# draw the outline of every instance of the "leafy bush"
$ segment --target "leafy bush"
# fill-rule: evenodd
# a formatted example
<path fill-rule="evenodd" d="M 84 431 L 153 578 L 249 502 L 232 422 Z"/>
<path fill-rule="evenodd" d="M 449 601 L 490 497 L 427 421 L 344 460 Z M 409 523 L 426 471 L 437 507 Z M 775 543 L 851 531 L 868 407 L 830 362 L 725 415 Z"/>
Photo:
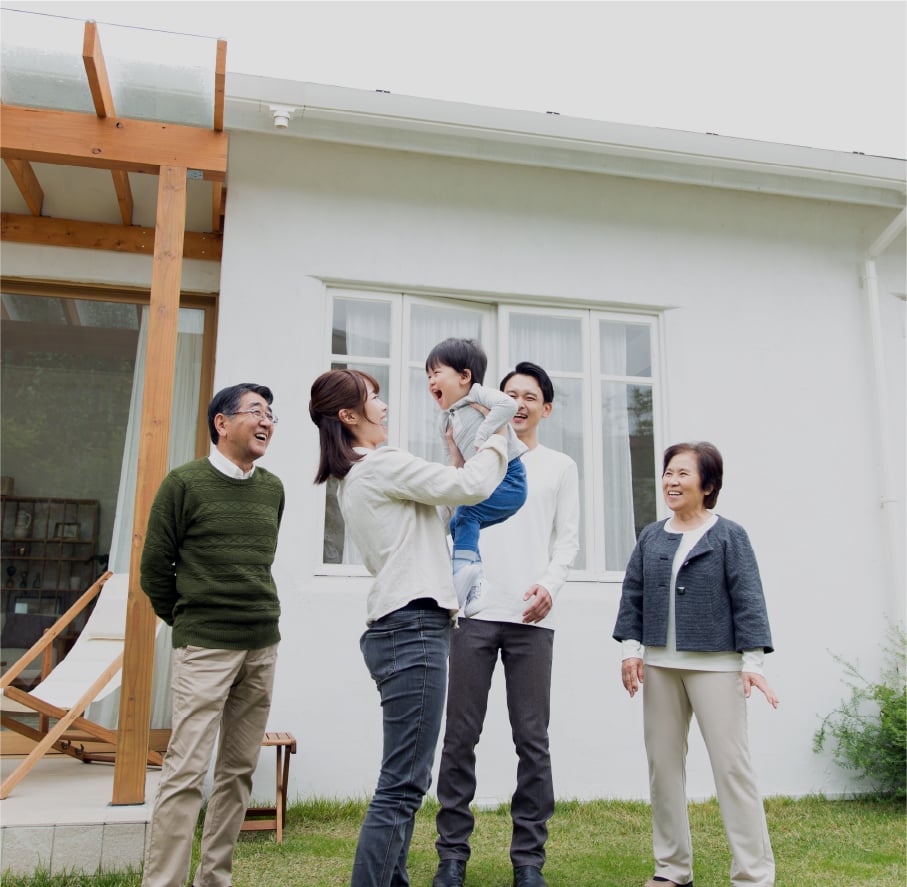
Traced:
<path fill-rule="evenodd" d="M 903 625 L 890 628 L 888 641 L 884 647 L 885 659 L 879 681 L 872 682 L 864 678 L 855 666 L 838 657 L 833 657 L 845 668 L 845 682 L 851 689 L 851 697 L 825 718 L 814 736 L 813 751 L 820 752 L 830 738 L 835 741 L 834 760 L 842 767 L 860 772 L 866 780 L 881 795 L 904 798 L 907 780 L 907 677 L 905 673 L 905 656 L 907 641 Z"/>

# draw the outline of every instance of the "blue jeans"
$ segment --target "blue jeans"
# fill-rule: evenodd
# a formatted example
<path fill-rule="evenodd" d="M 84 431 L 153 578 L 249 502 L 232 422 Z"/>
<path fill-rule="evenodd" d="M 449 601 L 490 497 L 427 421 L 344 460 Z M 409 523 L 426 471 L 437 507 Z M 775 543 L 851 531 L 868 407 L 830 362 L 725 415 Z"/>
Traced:
<path fill-rule="evenodd" d="M 350 887 L 407 887 L 410 883 L 406 865 L 415 816 L 431 783 L 431 772 L 444 709 L 451 624 L 449 612 L 438 607 L 434 601 L 419 600 L 376 621 L 362 634 L 360 645 L 365 662 L 380 694 L 383 713 L 383 754 L 378 782 L 359 835 Z"/>
<path fill-rule="evenodd" d="M 527 493 L 527 484 L 525 468 L 519 456 L 509 462 L 505 475 L 501 482 L 487 499 L 475 505 L 457 507 L 450 522 L 449 528 L 454 545 L 454 557 L 458 551 L 466 551 L 478 553 L 480 530 L 501 522 L 514 515 L 525 502 Z"/>

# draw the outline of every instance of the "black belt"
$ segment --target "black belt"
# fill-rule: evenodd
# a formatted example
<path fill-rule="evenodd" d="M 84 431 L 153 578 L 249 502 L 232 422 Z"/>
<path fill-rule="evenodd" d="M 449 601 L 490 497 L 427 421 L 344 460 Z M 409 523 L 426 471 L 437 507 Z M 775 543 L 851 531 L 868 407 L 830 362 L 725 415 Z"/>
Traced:
<path fill-rule="evenodd" d="M 441 607 L 435 599 L 426 597 L 421 597 L 411 601 L 399 609 L 402 610 L 442 610 L 448 612 L 447 608 Z"/>

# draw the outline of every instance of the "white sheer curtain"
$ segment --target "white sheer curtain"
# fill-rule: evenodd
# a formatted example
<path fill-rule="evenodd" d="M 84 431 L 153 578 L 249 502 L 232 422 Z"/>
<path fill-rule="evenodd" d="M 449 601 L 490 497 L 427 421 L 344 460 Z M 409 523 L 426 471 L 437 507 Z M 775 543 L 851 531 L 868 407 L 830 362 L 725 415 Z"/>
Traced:
<path fill-rule="evenodd" d="M 482 332 L 482 313 L 464 308 L 448 308 L 416 303 L 410 309 L 408 400 L 409 412 L 407 448 L 413 453 L 431 461 L 447 463 L 448 455 L 439 434 L 439 413 L 438 406 L 428 392 L 425 368 L 425 360 L 433 347 L 446 338 L 471 338 L 481 342 Z M 486 378 L 483 383 L 496 388 L 497 380 Z"/>
<path fill-rule="evenodd" d="M 171 468 L 194 458 L 204 326 L 204 312 L 191 309 L 180 309 L 179 313 L 170 440 L 168 459 Z M 142 312 L 132 391 L 108 568 L 115 573 L 127 573 L 130 567 L 139 439 L 147 340 L 148 310 L 146 306 Z M 152 728 L 170 727 L 171 628 L 161 625 L 156 637 L 151 719 Z M 100 722 L 115 726 L 118 716 L 119 692 L 90 707 L 90 716 Z"/>
<path fill-rule="evenodd" d="M 574 569 L 584 569 L 586 565 L 585 529 L 586 525 L 585 504 L 586 495 L 584 442 L 583 438 L 585 393 L 584 353 L 585 349 L 582 321 L 577 317 L 553 316 L 549 314 L 523 313 L 514 312 L 510 315 L 508 369 L 523 361 L 530 361 L 544 368 L 551 378 L 555 391 L 554 408 L 550 417 L 540 424 L 538 433 L 541 444 L 565 453 L 573 459 L 578 469 L 581 505 L 580 538 L 582 542 L 574 564 Z"/>
<path fill-rule="evenodd" d="M 345 335 L 346 348 L 345 353 L 355 359 L 346 363 L 347 367 L 369 373 L 380 383 L 383 396 L 387 400 L 389 379 L 387 365 L 369 363 L 367 358 L 388 359 L 390 352 L 390 303 L 385 301 L 354 300 L 338 299 L 335 303 L 335 315 L 334 328 L 342 330 Z M 341 564 L 362 564 L 362 556 L 344 524 Z M 336 497 L 336 481 L 329 485 L 329 493 Z M 342 518 L 337 507 L 334 517 L 336 521 L 342 523 Z M 329 502 L 327 507 L 332 507 L 334 503 Z"/>
<path fill-rule="evenodd" d="M 628 387 L 627 383 L 602 380 L 602 419 L 606 562 L 608 569 L 620 570 L 624 568 L 635 543 L 635 530 L 630 442 L 630 421 L 627 401 Z M 600 325 L 601 372 L 605 376 L 626 376 L 627 370 L 626 325 L 602 321 Z"/>

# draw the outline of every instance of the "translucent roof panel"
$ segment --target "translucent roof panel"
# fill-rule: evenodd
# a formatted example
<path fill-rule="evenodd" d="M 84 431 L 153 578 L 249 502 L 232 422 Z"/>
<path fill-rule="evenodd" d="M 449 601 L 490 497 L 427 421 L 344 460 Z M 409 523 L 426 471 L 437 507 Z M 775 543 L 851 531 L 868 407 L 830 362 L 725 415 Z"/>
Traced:
<path fill-rule="evenodd" d="M 99 23 L 97 29 L 117 116 L 197 126 L 209 128 L 213 125 L 214 105 L 214 83 L 217 40 L 213 38 Z M 0 97 L 5 104 L 93 113 L 94 109 L 83 62 L 84 20 L 3 9 L 0 13 L 0 27 L 3 35 L 0 62 Z"/>

